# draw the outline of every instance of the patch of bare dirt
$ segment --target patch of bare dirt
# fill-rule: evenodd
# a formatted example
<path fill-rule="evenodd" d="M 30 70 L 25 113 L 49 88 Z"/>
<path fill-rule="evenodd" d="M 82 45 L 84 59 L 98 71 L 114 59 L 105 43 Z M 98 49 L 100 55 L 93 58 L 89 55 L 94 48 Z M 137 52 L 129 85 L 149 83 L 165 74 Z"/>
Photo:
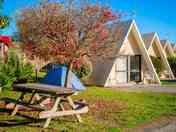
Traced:
<path fill-rule="evenodd" d="M 111 123 L 111 126 L 117 126 L 118 124 L 118 118 L 117 113 L 121 112 L 121 111 L 127 107 L 127 105 L 123 102 L 112 100 L 114 101 L 109 101 L 98 99 L 93 102 L 89 102 L 89 115 L 90 115 L 94 117 L 96 121 L 104 123 L 107 123 L 109 126 Z"/>

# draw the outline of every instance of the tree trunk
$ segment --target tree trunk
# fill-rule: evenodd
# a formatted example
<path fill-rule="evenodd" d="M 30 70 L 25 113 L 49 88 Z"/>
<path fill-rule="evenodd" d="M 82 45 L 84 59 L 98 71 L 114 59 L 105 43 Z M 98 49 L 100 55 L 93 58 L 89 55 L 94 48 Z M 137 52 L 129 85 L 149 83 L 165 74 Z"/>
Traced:
<path fill-rule="evenodd" d="M 64 87 L 68 88 L 69 81 L 71 77 L 71 73 L 73 66 L 73 62 L 71 61 L 68 66 L 67 68 L 65 80 L 64 85 Z"/>

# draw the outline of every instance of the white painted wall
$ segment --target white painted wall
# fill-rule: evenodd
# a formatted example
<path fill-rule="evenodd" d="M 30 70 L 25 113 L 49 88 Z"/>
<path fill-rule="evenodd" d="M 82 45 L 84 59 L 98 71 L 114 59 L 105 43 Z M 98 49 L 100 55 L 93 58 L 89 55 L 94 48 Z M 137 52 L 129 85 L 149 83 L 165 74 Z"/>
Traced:
<path fill-rule="evenodd" d="M 119 84 L 123 83 L 123 84 L 128 82 L 127 77 L 127 72 L 118 72 L 121 71 L 126 71 L 128 70 L 127 63 L 127 56 L 120 56 L 115 59 L 117 60 L 115 60 L 109 75 L 105 85 L 109 87 L 111 86 L 115 86 Z"/>

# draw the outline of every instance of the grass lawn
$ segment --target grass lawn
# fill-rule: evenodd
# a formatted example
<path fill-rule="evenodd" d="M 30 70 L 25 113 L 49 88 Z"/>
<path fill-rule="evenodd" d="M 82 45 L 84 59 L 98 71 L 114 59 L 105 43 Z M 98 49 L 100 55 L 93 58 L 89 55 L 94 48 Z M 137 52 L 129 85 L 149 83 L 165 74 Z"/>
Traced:
<path fill-rule="evenodd" d="M 171 86 L 176 88 L 176 80 L 161 80 L 161 84 L 164 86 Z"/>
<path fill-rule="evenodd" d="M 77 96 L 76 98 L 81 99 L 85 98 L 89 105 L 90 110 L 88 114 L 83 115 L 84 123 L 80 124 L 80 123 L 75 122 L 75 118 L 71 117 L 66 117 L 51 121 L 51 124 L 48 129 L 44 129 L 39 126 L 45 122 L 39 122 L 35 123 L 35 122 L 27 124 L 23 124 L 27 119 L 19 115 L 14 117 L 9 116 L 8 113 L 0 112 L 0 131 L 7 132 L 121 132 L 125 130 L 125 128 L 132 128 L 144 123 L 149 122 L 162 116 L 172 115 L 176 116 L 176 96 L 174 95 L 154 93 L 142 93 L 124 92 L 116 90 L 94 87 L 89 87 L 88 89 Z M 14 97 L 18 95 L 13 92 L 5 91 L 0 94 L 0 97 Z M 21 113 L 23 114 L 32 115 L 29 113 Z M 7 126 L 7 120 L 9 124 Z M 4 125 L 4 127 L 1 126 Z"/>

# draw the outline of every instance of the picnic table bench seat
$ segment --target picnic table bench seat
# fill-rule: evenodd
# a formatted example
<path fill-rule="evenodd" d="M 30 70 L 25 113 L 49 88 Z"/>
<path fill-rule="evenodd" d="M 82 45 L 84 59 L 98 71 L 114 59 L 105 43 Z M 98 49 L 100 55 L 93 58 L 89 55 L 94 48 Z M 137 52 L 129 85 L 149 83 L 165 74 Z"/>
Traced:
<path fill-rule="evenodd" d="M 19 110 L 25 110 L 23 109 L 28 110 L 32 111 L 30 110 L 36 110 L 41 111 L 46 109 L 46 108 L 41 106 L 37 104 L 29 104 L 29 102 L 25 101 L 22 102 L 17 100 L 13 98 L 5 98 L 2 100 L 0 101 L 4 101 L 5 104 L 7 109 L 13 109 L 14 105 L 17 104 L 18 104 Z"/>

